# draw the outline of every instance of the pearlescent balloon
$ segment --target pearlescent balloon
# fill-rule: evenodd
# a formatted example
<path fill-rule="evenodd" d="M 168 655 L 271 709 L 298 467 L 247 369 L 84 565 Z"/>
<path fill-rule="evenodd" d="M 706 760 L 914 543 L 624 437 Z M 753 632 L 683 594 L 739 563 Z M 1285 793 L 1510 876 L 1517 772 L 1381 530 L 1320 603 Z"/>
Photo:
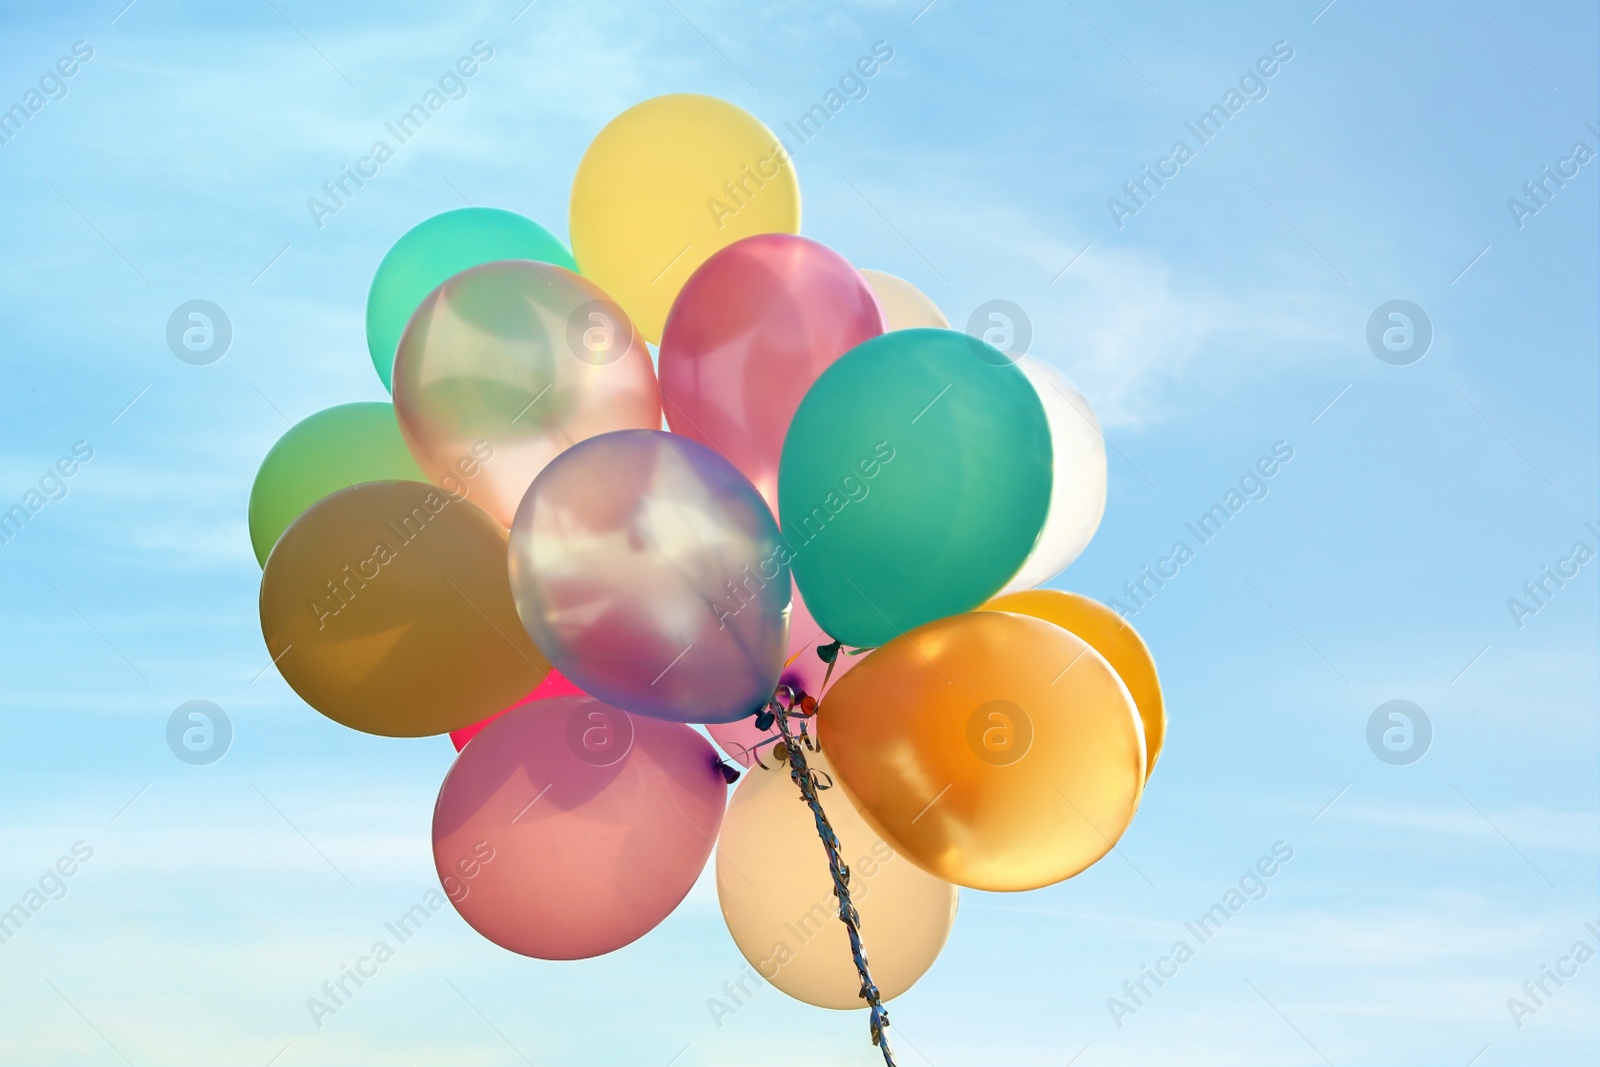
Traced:
<path fill-rule="evenodd" d="M 932 300 L 909 282 L 896 276 L 880 271 L 863 268 L 860 272 L 870 285 L 884 312 L 887 331 L 920 328 L 948 329 L 948 319 Z"/>
<path fill-rule="evenodd" d="M 527 630 L 559 670 L 587 693 L 631 712 L 682 722 L 723 723 L 745 716 L 769 700 L 781 673 L 788 636 L 791 579 L 784 545 L 769 511 L 751 484 L 718 453 L 683 436 L 652 430 L 630 430 L 601 435 L 574 446 L 551 462 L 528 489 L 512 526 L 510 574 L 518 611 Z"/>
<path fill-rule="evenodd" d="M 1079 557 L 1096 532 L 1104 512 L 1107 492 L 1107 462 L 1103 435 L 1094 412 L 1082 394 L 1060 370 L 1031 356 L 1017 358 L 1017 365 L 1039 395 L 1050 431 L 1054 469 L 1050 505 L 1039 539 L 1024 564 L 1001 592 L 1032 589 L 1053 577 Z"/>
<path fill-rule="evenodd" d="M 818 734 L 842 784 L 868 822 L 900 854 L 946 881 L 976 889 L 1005 892 L 1038 888 L 1076 875 L 1109 852 L 1129 825 L 1141 800 L 1146 768 L 1144 733 L 1132 698 L 1116 671 L 1088 643 L 1049 621 L 1003 611 L 983 610 L 935 620 L 881 646 L 827 694 L 817 712 Z"/>
<path fill-rule="evenodd" d="M 456 273 L 488 262 L 513 259 L 536 260 L 575 270 L 576 264 L 567 248 L 543 226 L 521 215 L 501 209 L 469 207 L 447 211 L 425 220 L 406 232 L 385 255 L 374 276 L 366 307 L 366 331 L 372 362 L 386 388 L 390 387 L 397 345 L 412 314 L 433 289 Z"/>
<path fill-rule="evenodd" d="M 733 793 L 718 840 L 716 869 L 718 898 L 727 927 L 740 951 L 764 979 L 792 997 L 820 1007 L 838 1009 L 865 1008 L 845 928 L 838 918 L 838 904 L 812 815 L 785 765 L 749 771 Z M 904 993 L 927 971 L 944 947 L 956 915 L 959 890 L 896 854 L 862 819 L 841 789 L 822 789 L 820 800 L 840 843 L 841 859 L 849 867 L 851 896 L 858 910 L 872 975 L 884 1001 Z M 831 780 L 834 774 L 824 752 L 807 752 L 808 764 Z"/>
<path fill-rule="evenodd" d="M 843 353 L 884 332 L 884 317 L 868 284 L 846 260 L 825 246 L 801 236 L 775 233 L 745 238 L 717 252 L 696 270 L 673 303 L 660 347 L 659 370 L 664 409 L 670 429 L 716 449 L 750 479 L 775 512 L 777 507 L 777 475 L 785 434 L 802 397 L 821 373 Z"/>
<path fill-rule="evenodd" d="M 442 886 L 462 918 L 484 937 L 514 952 L 543 959 L 568 960 L 596 956 L 627 945 L 660 924 L 684 898 L 705 866 L 723 817 L 727 788 L 711 745 L 688 726 L 637 717 L 584 696 L 565 696 L 529 701 L 493 721 L 460 753 L 442 784 L 433 819 L 433 855 Z"/>
<path fill-rule="evenodd" d="M 457 274 L 433 291 L 419 307 L 400 342 L 394 372 L 394 400 L 402 432 L 418 463 L 435 483 L 460 476 L 463 462 L 480 461 L 472 498 L 507 527 L 527 487 L 548 462 L 575 443 L 601 433 L 627 428 L 656 428 L 661 422 L 658 390 L 648 350 L 621 309 L 592 282 L 558 266 L 523 261 L 489 263 Z"/>

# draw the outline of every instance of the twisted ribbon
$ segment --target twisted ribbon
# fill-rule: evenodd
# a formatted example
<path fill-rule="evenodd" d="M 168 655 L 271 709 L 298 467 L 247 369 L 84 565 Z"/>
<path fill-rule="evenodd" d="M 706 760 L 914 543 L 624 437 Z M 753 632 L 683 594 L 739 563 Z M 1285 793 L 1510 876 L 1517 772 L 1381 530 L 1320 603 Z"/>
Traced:
<path fill-rule="evenodd" d="M 876 986 L 872 979 L 860 931 L 860 916 L 852 901 L 849 886 L 850 869 L 841 861 L 839 841 L 819 801 L 816 773 L 808 765 L 804 751 L 811 743 L 803 725 L 798 735 L 791 731 L 788 715 L 798 708 L 800 717 L 808 716 L 814 705 L 807 696 L 781 685 L 767 709 L 783 738 L 791 777 L 811 811 L 828 859 L 840 920 L 846 927 L 854 963 L 861 980 L 860 996 L 870 1007 L 870 1032 L 873 1043 L 880 1048 L 887 1067 L 896 1067 L 886 1030 L 890 1022 Z"/>

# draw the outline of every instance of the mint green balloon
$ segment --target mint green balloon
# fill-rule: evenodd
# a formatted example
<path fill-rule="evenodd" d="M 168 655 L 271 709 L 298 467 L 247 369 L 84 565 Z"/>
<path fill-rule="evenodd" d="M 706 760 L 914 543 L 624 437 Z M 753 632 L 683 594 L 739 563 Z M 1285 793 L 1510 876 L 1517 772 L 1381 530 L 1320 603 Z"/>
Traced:
<path fill-rule="evenodd" d="M 1043 405 L 1025 375 L 1000 351 L 973 337 L 947 330 L 917 329 L 891 332 L 859 344 L 826 369 L 803 398 L 786 434 L 779 470 L 779 510 L 790 566 L 809 610 L 823 630 L 851 647 L 875 647 L 925 622 L 974 609 L 1003 587 L 1025 561 L 1044 524 L 1052 490 L 1052 445 Z"/>
<path fill-rule="evenodd" d="M 250 492 L 249 526 L 253 549 L 261 566 L 284 531 L 305 510 L 328 495 L 360 483 L 391 480 L 429 481 L 411 455 L 400 433 L 392 404 L 384 402 L 359 402 L 337 406 L 312 415 L 291 427 L 274 445 L 263 461 Z"/>
<path fill-rule="evenodd" d="M 411 315 L 433 289 L 459 272 L 491 261 L 522 259 L 554 264 L 576 272 L 576 263 L 567 247 L 543 226 L 514 212 L 492 208 L 460 208 L 431 217 L 406 232 L 382 259 L 373 280 L 367 304 L 366 327 L 371 359 L 386 389 L 391 387 L 392 368 L 398 344 Z"/>

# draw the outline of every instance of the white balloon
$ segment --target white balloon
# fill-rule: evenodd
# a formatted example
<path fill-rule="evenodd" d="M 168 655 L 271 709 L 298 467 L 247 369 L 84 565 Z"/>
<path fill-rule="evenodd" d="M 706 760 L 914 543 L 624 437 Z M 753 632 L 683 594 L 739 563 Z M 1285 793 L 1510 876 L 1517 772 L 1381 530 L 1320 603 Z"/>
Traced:
<path fill-rule="evenodd" d="M 1035 547 L 1017 573 L 1000 592 L 1009 593 L 1034 588 L 1054 577 L 1080 555 L 1092 538 L 1103 516 L 1107 491 L 1107 464 L 1104 440 L 1098 420 L 1085 397 L 1064 373 L 1039 359 L 1026 355 L 1017 357 L 1016 364 L 1033 385 L 1045 409 L 1054 455 L 1054 473 L 1049 510 Z"/>

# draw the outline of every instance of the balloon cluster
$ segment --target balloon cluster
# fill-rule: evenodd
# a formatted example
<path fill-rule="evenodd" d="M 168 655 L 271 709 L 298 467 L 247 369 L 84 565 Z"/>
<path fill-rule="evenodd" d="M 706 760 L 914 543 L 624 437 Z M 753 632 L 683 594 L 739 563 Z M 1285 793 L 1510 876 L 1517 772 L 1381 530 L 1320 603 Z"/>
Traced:
<path fill-rule="evenodd" d="M 1103 513 L 1107 479 L 1102 436 L 1088 401 L 1054 368 L 961 333 L 908 281 L 862 269 L 799 233 L 799 186 L 783 144 L 751 115 L 713 97 L 675 94 L 642 102 L 607 124 L 581 159 L 571 197 L 572 252 L 539 224 L 505 210 L 446 211 L 408 231 L 383 258 L 370 289 L 366 327 L 373 363 L 394 401 L 336 406 L 296 424 L 268 453 L 250 494 L 249 530 L 263 573 L 259 614 L 268 651 L 286 681 L 318 712 L 358 731 L 398 737 L 451 733 L 459 754 L 443 782 L 433 820 L 433 853 L 444 891 L 464 919 L 492 942 L 531 957 L 572 960 L 620 949 L 660 923 L 686 895 L 717 845 L 716 885 L 731 937 L 764 980 L 813 1005 L 872 1008 L 912 986 L 939 954 L 955 917 L 958 887 L 1020 891 L 1062 881 L 1103 857 L 1130 823 L 1165 733 L 1161 692 L 1144 642 L 1110 609 L 1073 593 L 1035 589 L 1083 551 Z M 700 724 L 747 774 L 727 803 L 736 772 L 690 724 Z M 835 786 L 824 818 L 816 790 Z M 821 831 L 832 866 L 816 862 Z"/>

